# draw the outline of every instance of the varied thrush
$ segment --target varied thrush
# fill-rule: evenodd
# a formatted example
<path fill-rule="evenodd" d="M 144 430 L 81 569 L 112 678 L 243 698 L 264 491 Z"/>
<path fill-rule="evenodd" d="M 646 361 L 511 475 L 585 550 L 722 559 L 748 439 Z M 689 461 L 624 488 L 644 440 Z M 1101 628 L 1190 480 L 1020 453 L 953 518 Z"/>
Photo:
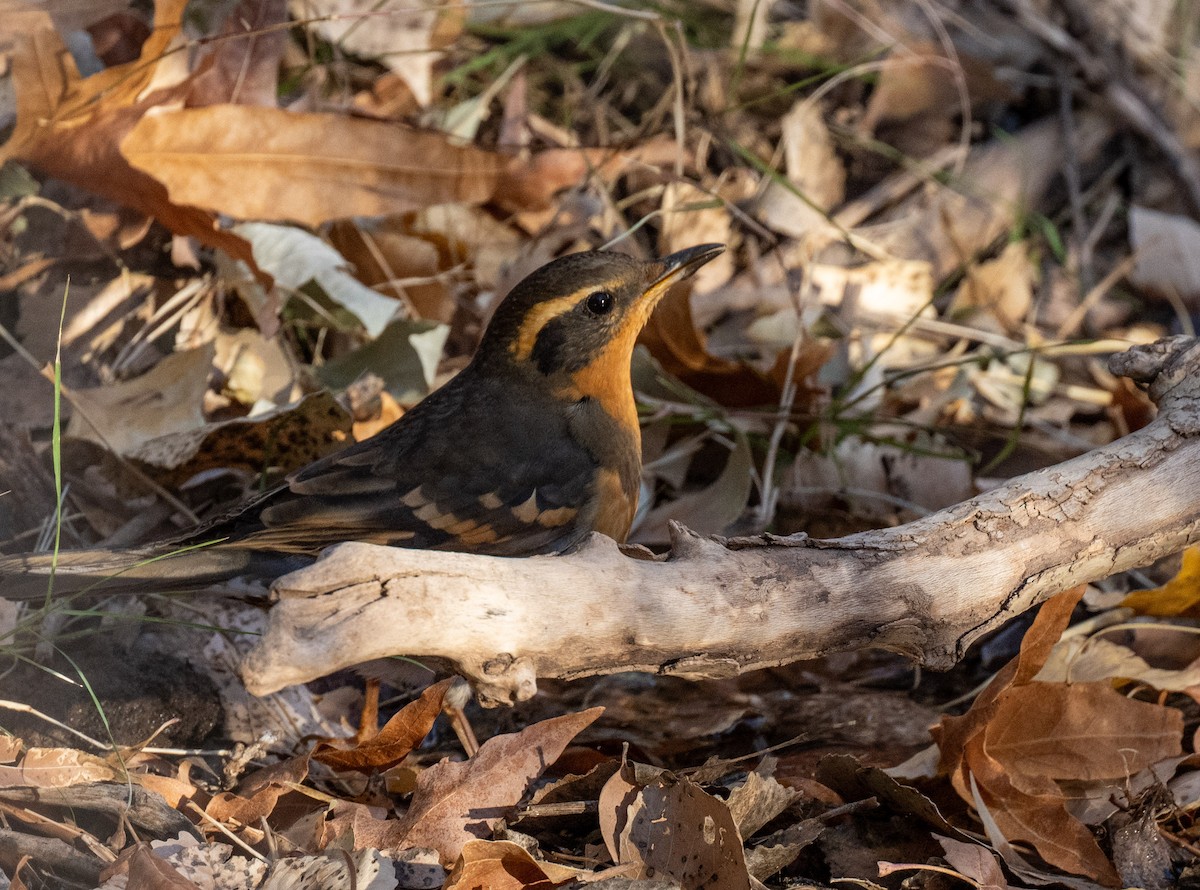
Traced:
<path fill-rule="evenodd" d="M 667 289 L 725 250 L 721 244 L 705 244 L 646 262 L 619 253 L 592 251 L 557 258 L 521 280 L 500 303 L 469 366 L 379 434 L 310 464 L 229 517 L 168 543 L 173 546 L 222 538 L 218 544 L 187 554 L 201 561 L 169 559 L 133 576 L 217 578 L 267 563 L 249 558 L 250 553 L 311 556 L 330 544 L 351 540 L 399 546 L 514 556 L 565 551 L 596 530 L 623 542 L 634 518 L 640 485 L 641 437 L 629 370 L 635 339 Z M 124 563 L 165 553 L 166 544 L 126 554 Z M 90 561 L 82 552 L 65 565 L 81 567 Z M 14 560 L 0 561 L 0 574 L 12 574 Z M 92 558 L 96 572 L 112 561 Z"/>

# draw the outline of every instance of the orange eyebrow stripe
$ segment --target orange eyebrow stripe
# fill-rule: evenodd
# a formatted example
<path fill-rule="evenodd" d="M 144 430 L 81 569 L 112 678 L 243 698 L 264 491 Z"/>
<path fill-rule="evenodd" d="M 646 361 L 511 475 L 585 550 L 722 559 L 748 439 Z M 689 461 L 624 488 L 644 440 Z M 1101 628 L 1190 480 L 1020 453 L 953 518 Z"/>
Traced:
<path fill-rule="evenodd" d="M 515 358 L 520 361 L 526 360 L 530 357 L 538 336 L 544 327 L 552 320 L 570 311 L 595 289 L 590 287 L 582 289 L 564 297 L 560 297 L 537 304 L 528 311 L 521 324 L 511 350 Z"/>

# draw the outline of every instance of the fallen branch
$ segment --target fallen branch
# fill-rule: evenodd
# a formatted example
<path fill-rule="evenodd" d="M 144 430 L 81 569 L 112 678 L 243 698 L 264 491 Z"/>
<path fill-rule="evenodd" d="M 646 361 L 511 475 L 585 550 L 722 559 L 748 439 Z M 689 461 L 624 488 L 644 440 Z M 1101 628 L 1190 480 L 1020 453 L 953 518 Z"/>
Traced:
<path fill-rule="evenodd" d="M 535 694 L 537 677 L 573 678 L 632 669 L 687 676 L 722 676 L 853 648 L 876 646 L 898 651 L 936 669 L 951 666 L 982 635 L 1061 590 L 1156 560 L 1200 539 L 1200 340 L 1177 336 L 1112 358 L 1113 370 L 1146 384 L 1161 413 L 1142 430 L 1067 462 L 1019 477 L 981 496 L 903 526 L 828 540 L 767 537 L 717 542 L 674 526 L 672 551 L 665 560 L 633 560 L 600 535 L 569 556 L 513 559 L 346 544 L 331 548 L 317 564 L 278 580 L 267 632 L 242 667 L 249 690 L 261 695 L 363 661 L 390 655 L 434 656 L 448 661 L 473 684 L 484 702 L 519 701 Z"/>

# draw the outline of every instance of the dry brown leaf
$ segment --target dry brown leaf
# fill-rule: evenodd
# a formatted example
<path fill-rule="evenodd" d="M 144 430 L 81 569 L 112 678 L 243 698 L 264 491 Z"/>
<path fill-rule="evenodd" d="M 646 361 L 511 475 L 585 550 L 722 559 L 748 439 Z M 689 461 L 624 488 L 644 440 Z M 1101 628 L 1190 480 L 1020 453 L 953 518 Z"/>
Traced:
<path fill-rule="evenodd" d="M 481 203 L 492 197 L 501 163 L 496 155 L 468 146 L 453 145 L 442 134 L 407 129 L 391 123 L 320 113 L 299 113 L 229 104 L 146 115 L 120 144 L 124 156 L 137 169 L 165 184 L 174 201 L 201 206 L 242 219 L 295 221 L 311 226 L 354 216 L 379 216 L 405 212 L 444 203 Z"/>
<path fill-rule="evenodd" d="M 936 44 L 920 42 L 909 44 L 894 51 L 881 70 L 878 83 L 868 103 L 862 126 L 865 132 L 873 132 L 880 122 L 892 120 L 904 120 L 932 113 L 952 116 L 960 109 L 959 94 L 955 84 L 954 69 L 961 62 L 947 58 L 944 48 Z"/>
<path fill-rule="evenodd" d="M 509 160 L 500 173 L 494 196 L 497 204 L 511 212 L 541 211 L 551 208 L 558 192 L 582 184 L 591 171 L 613 158 L 613 153 L 595 149 L 578 149 L 563 148 L 544 150 L 530 155 Z"/>
<path fill-rule="evenodd" d="M 1046 682 L 1065 682 L 1080 683 L 1116 679 L 1145 684 L 1161 691 L 1173 691 L 1178 692 L 1200 687 L 1200 660 L 1195 660 L 1180 669 L 1154 668 L 1140 655 L 1129 648 L 1098 635 L 1080 636 L 1065 637 L 1055 648 L 1037 679 Z M 1195 647 L 1189 647 L 1188 656 L 1195 655 Z M 1153 635 L 1161 640 L 1164 635 L 1160 633 Z M 1134 645 L 1145 641 L 1135 640 Z"/>
<path fill-rule="evenodd" d="M 949 187 L 922 190 L 896 211 L 901 222 L 891 221 L 862 226 L 856 232 L 890 256 L 930 262 L 933 280 L 940 282 L 971 257 L 983 251 L 1040 203 L 1052 181 L 1058 176 L 1064 162 L 1061 128 L 1057 120 L 1044 120 L 1030 125 L 1015 134 L 974 146 L 960 177 Z M 1085 165 L 1096 156 L 1113 131 L 1107 118 L 1079 115 L 1077 130 L 1077 160 Z"/>
<path fill-rule="evenodd" d="M 1071 614 L 1086 589 L 1081 585 L 1056 596 L 1044 603 L 1023 639 L 1018 656 L 1002 668 L 979 695 L 970 709 L 960 717 L 943 717 L 940 725 L 931 730 L 941 752 L 939 771 L 951 776 L 960 795 L 969 800 L 970 789 L 960 782 L 959 769 L 967 742 L 983 730 L 996 708 L 999 695 L 1013 684 L 1030 682 L 1041 669 L 1069 621 Z"/>
<path fill-rule="evenodd" d="M 10 735 L 0 735 L 0 764 L 8 764 L 16 762 L 25 749 L 25 743 L 20 739 Z"/>
<path fill-rule="evenodd" d="M 653 507 L 638 524 L 631 538 L 632 543 L 655 544 L 668 544 L 671 539 L 670 523 L 674 521 L 680 522 L 701 534 L 721 534 L 744 513 L 751 492 L 753 471 L 753 456 L 749 441 L 743 432 L 735 429 L 733 435 L 734 445 L 717 479 L 707 486 L 694 491 L 685 491 L 672 500 L 667 500 Z"/>
<path fill-rule="evenodd" d="M 665 773 L 640 790 L 628 806 L 623 827 L 613 838 L 619 864 L 637 864 L 639 869 L 632 877 L 669 876 L 685 887 L 750 888 L 750 883 L 740 836 L 728 807 L 688 779 Z"/>
<path fill-rule="evenodd" d="M 49 17 L 42 13 L 6 13 L 0 34 L 12 34 L 12 80 L 18 96 L 18 119 L 12 135 L 0 151 L 0 160 L 14 157 L 47 174 L 68 181 L 153 217 L 177 234 L 191 236 L 255 267 L 249 245 L 237 236 L 219 229 L 214 215 L 197 207 L 172 203 L 162 183 L 128 165 L 117 146 L 149 108 L 184 95 L 187 82 L 153 90 L 143 98 L 142 91 L 150 87 L 169 44 L 178 37 L 186 0 L 159 0 L 156 6 L 155 29 L 137 61 L 109 68 L 82 80 Z M 181 56 L 167 56 L 174 62 Z"/>
<path fill-rule="evenodd" d="M 120 876 L 125 878 L 124 886 L 132 888 L 147 888 L 147 890 L 202 890 L 197 884 L 182 875 L 165 859 L 156 854 L 149 843 L 141 842 L 125 850 L 119 858 L 106 868 L 102 876 L 107 879 Z"/>
<path fill-rule="evenodd" d="M 598 797 L 598 817 L 599 827 L 610 857 L 615 863 L 619 858 L 619 836 L 626 826 L 629 809 L 640 790 L 650 779 L 639 781 L 636 775 L 636 765 L 623 759 L 620 766 L 605 783 Z"/>
<path fill-rule="evenodd" d="M 316 830 L 316 849 L 326 849 L 332 844 L 346 847 L 352 838 L 354 848 L 359 850 L 379 848 L 391 838 L 395 822 L 386 820 L 388 809 L 377 806 L 371 806 L 347 800 L 335 799 L 330 804 L 321 823 Z"/>
<path fill-rule="evenodd" d="M 1111 781 L 1116 792 L 1129 776 L 1161 760 L 1178 755 L 1181 749 L 1182 715 L 1178 710 L 1125 698 L 1105 683 L 1049 683 L 1035 681 L 1083 592 L 1081 587 L 1046 602 L 1027 634 L 1019 655 L 996 676 L 964 717 L 944 718 L 934 732 L 942 754 L 941 766 L 964 801 L 973 802 L 976 792 L 1005 838 L 1030 842 L 1047 862 L 1063 870 L 1082 874 L 1107 885 L 1118 884 L 1116 872 L 1087 827 L 1068 811 L 1060 780 Z"/>
<path fill-rule="evenodd" d="M 299 363 L 292 352 L 290 343 L 283 338 L 266 338 L 258 328 L 247 328 L 231 331 L 220 329 L 215 336 L 216 353 L 213 366 L 225 380 L 220 389 L 222 394 L 259 414 L 263 413 L 266 405 L 286 405 L 294 403 L 304 395 L 299 379 Z"/>
<path fill-rule="evenodd" d="M 504 292 L 526 274 L 553 257 L 542 259 L 532 268 L 522 268 L 522 252 L 527 249 L 521 235 L 480 207 L 458 204 L 447 204 L 427 208 L 405 219 L 408 234 L 432 241 L 439 246 L 441 262 L 447 268 L 468 262 L 473 266 L 475 282 L 484 290 L 500 290 Z"/>
<path fill-rule="evenodd" d="M 703 336 L 694 326 L 691 316 L 688 287 L 676 287 L 662 300 L 638 340 L 647 346 L 666 371 L 703 394 L 728 407 L 747 407 L 778 402 L 779 390 L 771 379 L 745 364 L 714 357 L 707 350 Z"/>
<path fill-rule="evenodd" d="M 508 841 L 471 840 L 464 844 L 461 854 L 445 884 L 445 890 L 473 890 L 478 887 L 493 890 L 548 890 L 574 879 L 579 872 L 549 863 L 536 861 L 523 847 Z"/>
<path fill-rule="evenodd" d="M 453 682 L 453 677 L 434 684 L 424 690 L 419 698 L 411 702 L 394 715 L 375 736 L 349 749 L 341 748 L 334 743 L 322 742 L 314 749 L 312 757 L 335 770 L 350 770 L 371 773 L 387 770 L 401 762 L 428 734 L 441 710 L 445 693 Z"/>
<path fill-rule="evenodd" d="M 726 802 L 741 837 L 749 838 L 765 825 L 778 816 L 802 795 L 794 789 L 784 786 L 774 778 L 775 759 L 768 755 L 746 778 L 742 784 L 734 788 Z"/>
<path fill-rule="evenodd" d="M 307 755 L 300 755 L 257 771 L 241 782 L 237 792 L 223 792 L 214 796 L 206 808 L 206 813 L 220 823 L 235 822 L 241 825 L 258 826 L 259 822 L 271 814 L 279 798 L 289 790 L 289 785 L 302 782 L 308 774 L 309 759 Z"/>
<path fill-rule="evenodd" d="M 1179 754 L 1184 715 L 1179 710 L 1131 699 L 1113 690 L 1107 682 L 1066 684 L 1035 682 L 1006 689 L 998 698 L 997 707 L 984 732 L 984 745 L 989 755 L 1005 766 L 1014 785 L 1022 789 L 1028 777 L 1089 781 L 1122 780 L 1156 762 Z"/>
<path fill-rule="evenodd" d="M 1010 890 L 1011 886 L 1007 882 L 997 856 L 985 846 L 977 843 L 970 843 L 936 835 L 934 837 L 943 848 L 946 861 L 961 874 L 971 881 L 975 882 L 979 890 Z"/>
<path fill-rule="evenodd" d="M 409 812 L 398 822 L 390 825 L 384 847 L 427 847 L 437 850 L 443 862 L 454 862 L 467 842 L 490 832 L 493 825 L 524 796 L 533 780 L 560 755 L 572 739 L 599 716 L 603 709 L 594 708 L 575 714 L 569 714 L 537 723 L 517 733 L 496 736 L 484 743 L 474 757 L 464 762 L 442 761 L 420 775 Z"/>
<path fill-rule="evenodd" d="M 198 798 L 207 799 L 207 795 L 203 794 L 198 787 L 191 782 L 177 776 L 166 776 L 153 773 L 138 773 L 135 780 L 138 784 L 164 799 L 171 808 L 180 809 L 189 801 Z"/>
<path fill-rule="evenodd" d="M 982 734 L 976 734 L 968 744 L 964 759 L 969 765 L 971 778 L 1005 839 L 1028 841 L 1048 863 L 1069 872 L 1085 875 L 1107 886 L 1119 886 L 1117 874 L 1090 831 L 1068 813 L 1062 791 L 1050 778 L 1028 779 L 1023 783 L 1029 791 L 1015 787 L 1005 766 L 986 754 Z"/>
<path fill-rule="evenodd" d="M 971 266 L 953 301 L 949 312 L 953 314 L 965 309 L 979 309 L 988 313 L 1007 330 L 1015 330 L 1023 323 L 1031 307 L 1038 269 L 1031 263 L 1027 242 L 1011 242 L 993 259 Z"/>
<path fill-rule="evenodd" d="M 116 774 L 110 765 L 98 757 L 72 748 L 53 748 L 33 747 L 27 751 L 18 766 L 0 765 L 0 787 L 25 786 L 40 788 L 62 788 L 80 784 L 89 784 L 116 780 Z"/>
<path fill-rule="evenodd" d="M 803 511 L 812 516 L 826 515 L 843 503 L 853 518 L 878 527 L 895 521 L 898 510 L 894 497 L 932 512 L 959 503 L 975 494 L 970 464 L 948 450 L 946 443 L 939 438 L 906 432 L 905 446 L 869 441 L 854 435 L 843 438 L 828 454 L 804 450 L 800 452 L 780 482 L 780 506 Z M 846 479 L 854 480 L 854 489 L 864 495 L 845 491 Z M 889 496 L 884 498 L 871 497 L 867 492 L 877 492 Z"/>
<path fill-rule="evenodd" d="M 257 476 L 268 466 L 277 467 L 282 473 L 290 472 L 345 445 L 349 439 L 351 421 L 347 413 L 329 392 L 321 391 L 306 397 L 299 404 L 248 418 L 203 425 L 195 429 L 139 442 L 129 450 L 128 456 L 148 465 L 156 479 L 166 484 L 179 485 L 201 471 L 209 469 L 235 469 Z"/>
<path fill-rule="evenodd" d="M 447 323 L 451 321 L 458 306 L 448 282 L 438 275 L 456 264 L 448 255 L 443 261 L 442 253 L 434 241 L 409 234 L 405 229 L 406 223 L 394 216 L 370 223 L 359 220 L 346 220 L 333 223 L 328 233 L 329 241 L 350 265 L 356 278 L 364 284 L 390 296 L 396 296 L 412 306 L 417 317 Z"/>

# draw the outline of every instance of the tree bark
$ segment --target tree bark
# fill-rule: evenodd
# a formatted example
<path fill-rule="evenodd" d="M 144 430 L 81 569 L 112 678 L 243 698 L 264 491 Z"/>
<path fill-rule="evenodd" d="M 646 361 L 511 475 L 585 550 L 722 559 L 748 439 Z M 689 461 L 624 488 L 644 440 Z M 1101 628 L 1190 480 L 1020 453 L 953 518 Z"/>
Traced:
<path fill-rule="evenodd" d="M 1066 588 L 1151 562 L 1200 540 L 1200 340 L 1177 336 L 1112 357 L 1111 369 L 1147 385 L 1160 415 L 1144 429 L 1064 463 L 1012 479 L 999 488 L 906 525 L 822 541 L 798 536 L 710 540 L 675 525 L 670 555 L 654 560 L 629 558 L 610 540 L 596 534 L 580 551 L 565 556 L 513 559 L 346 544 L 331 548 L 315 565 L 278 580 L 267 632 L 242 666 L 249 690 L 263 694 L 388 654 L 436 657 L 451 662 L 488 704 L 526 699 L 535 693 L 537 677 L 575 678 L 630 669 L 686 676 L 722 676 L 864 646 L 890 648 L 935 669 L 952 666 L 981 635 Z"/>

